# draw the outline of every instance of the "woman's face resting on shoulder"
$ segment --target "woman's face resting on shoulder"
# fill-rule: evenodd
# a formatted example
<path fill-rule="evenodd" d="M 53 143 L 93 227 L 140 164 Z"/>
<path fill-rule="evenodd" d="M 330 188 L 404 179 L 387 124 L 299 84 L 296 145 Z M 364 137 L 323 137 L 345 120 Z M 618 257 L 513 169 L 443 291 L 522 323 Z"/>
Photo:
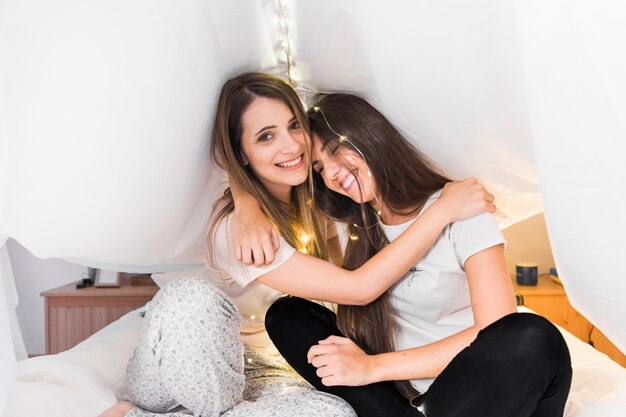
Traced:
<path fill-rule="evenodd" d="M 263 97 L 256 97 L 242 115 L 242 130 L 241 147 L 244 161 L 273 195 L 287 202 L 292 187 L 301 184 L 306 180 L 308 173 L 308 168 L 305 156 L 307 138 L 297 119 L 285 103 L 279 100 Z"/>
<path fill-rule="evenodd" d="M 364 203 L 369 202 L 376 206 L 376 196 L 375 182 L 371 175 L 369 167 L 359 154 L 355 151 L 345 146 L 340 146 L 335 143 L 331 142 L 324 145 L 320 139 L 314 135 L 313 138 L 313 152 L 312 161 L 313 169 L 322 177 L 327 188 L 331 190 L 344 195 L 359 203 Z"/>

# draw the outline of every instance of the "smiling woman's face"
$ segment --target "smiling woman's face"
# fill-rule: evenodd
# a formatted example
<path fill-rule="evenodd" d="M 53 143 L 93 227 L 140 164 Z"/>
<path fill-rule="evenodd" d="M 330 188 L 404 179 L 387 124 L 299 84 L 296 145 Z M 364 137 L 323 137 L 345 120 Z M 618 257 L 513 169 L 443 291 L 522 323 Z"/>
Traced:
<path fill-rule="evenodd" d="M 375 200 L 375 186 L 374 179 L 369 176 L 370 169 L 358 153 L 346 146 L 338 146 L 334 143 L 330 143 L 325 147 L 316 135 L 313 138 L 313 155 L 312 159 L 313 169 L 321 175 L 326 186 L 330 189 L 336 192 L 347 196 L 357 202 L 361 203 L 370 202 Z"/>
<path fill-rule="evenodd" d="M 256 97 L 242 115 L 242 123 L 243 129 L 241 141 L 242 153 L 245 161 L 272 195 L 285 201 L 289 198 L 292 187 L 301 184 L 306 180 L 308 173 L 305 156 L 306 148 L 306 136 L 298 121 L 286 104 L 279 100 L 262 97 Z"/>

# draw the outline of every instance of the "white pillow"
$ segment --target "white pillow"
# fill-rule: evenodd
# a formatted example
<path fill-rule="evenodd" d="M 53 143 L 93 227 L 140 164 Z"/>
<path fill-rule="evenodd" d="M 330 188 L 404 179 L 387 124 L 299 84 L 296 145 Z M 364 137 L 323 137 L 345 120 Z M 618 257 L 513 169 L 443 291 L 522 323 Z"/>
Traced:
<path fill-rule="evenodd" d="M 45 416 L 50 417 L 74 417 L 95 416 L 114 404 L 119 399 L 126 399 L 126 365 L 137 344 L 143 320 L 139 313 L 143 308 L 128 313 L 99 331 L 73 348 L 55 355 L 42 356 L 20 361 L 18 365 L 18 376 L 16 384 L 8 400 L 5 417 Z"/>

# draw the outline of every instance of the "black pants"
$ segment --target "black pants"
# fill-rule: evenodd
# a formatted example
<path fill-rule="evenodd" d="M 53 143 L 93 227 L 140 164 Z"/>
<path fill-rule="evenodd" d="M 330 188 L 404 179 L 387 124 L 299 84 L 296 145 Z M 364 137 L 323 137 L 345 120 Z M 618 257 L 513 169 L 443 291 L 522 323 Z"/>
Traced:
<path fill-rule="evenodd" d="M 421 408 L 428 417 L 562 417 L 570 386 L 572 374 L 569 352 L 562 335 L 548 320 L 534 314 L 516 313 L 504 317 L 480 331 L 475 341 L 457 355 L 435 380 L 427 392 L 420 398 Z M 335 313 L 320 305 L 300 298 L 286 297 L 276 301 L 267 312 L 265 324 L 272 341 L 289 364 L 303 377 L 317 389 L 339 396 L 351 404 L 360 417 L 382 417 L 423 416 L 399 392 L 392 382 L 382 382 L 360 387 L 339 386 L 327 387 L 322 384 L 314 366 L 307 363 L 307 352 L 311 346 L 331 335 L 341 335 L 336 326 Z"/>

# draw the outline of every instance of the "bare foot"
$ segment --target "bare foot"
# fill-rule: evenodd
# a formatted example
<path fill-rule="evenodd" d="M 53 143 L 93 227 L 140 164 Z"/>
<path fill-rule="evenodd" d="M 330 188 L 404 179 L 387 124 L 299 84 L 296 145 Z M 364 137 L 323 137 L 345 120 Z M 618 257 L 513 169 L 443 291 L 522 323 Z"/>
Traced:
<path fill-rule="evenodd" d="M 103 412 L 97 417 L 123 417 L 133 408 L 133 404 L 129 402 L 122 401 L 111 407 Z"/>

